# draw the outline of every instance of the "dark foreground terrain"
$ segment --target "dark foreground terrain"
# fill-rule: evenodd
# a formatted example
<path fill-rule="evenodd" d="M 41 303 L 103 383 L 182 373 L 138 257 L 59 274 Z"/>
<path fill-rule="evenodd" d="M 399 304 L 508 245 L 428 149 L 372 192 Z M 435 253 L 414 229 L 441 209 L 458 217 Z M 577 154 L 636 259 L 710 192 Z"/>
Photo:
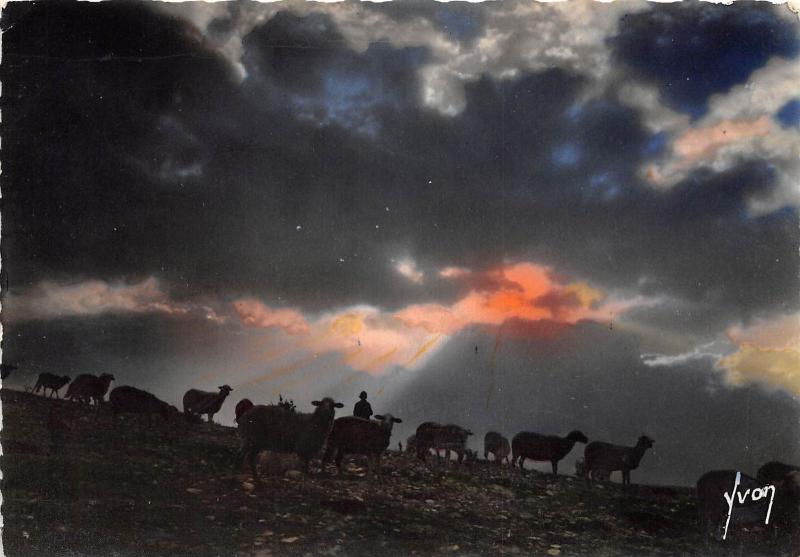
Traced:
<path fill-rule="evenodd" d="M 255 489 L 248 473 L 232 473 L 238 438 L 233 428 L 205 424 L 162 426 L 131 419 L 112 427 L 106 408 L 96 420 L 90 410 L 75 404 L 2 389 L 3 544 L 6 555 L 198 556 L 235 555 L 517 555 L 703 555 L 696 524 L 693 489 L 635 486 L 626 495 L 617 483 L 587 488 L 582 481 L 563 476 L 555 479 L 536 473 L 523 477 L 483 462 L 446 469 L 422 465 L 409 456 L 390 453 L 384 459 L 383 485 L 365 480 L 364 470 L 353 463 L 341 478 L 332 467 L 303 481 L 291 456 L 262 460 L 263 488 Z M 66 426 L 61 442 L 50 434 Z"/>

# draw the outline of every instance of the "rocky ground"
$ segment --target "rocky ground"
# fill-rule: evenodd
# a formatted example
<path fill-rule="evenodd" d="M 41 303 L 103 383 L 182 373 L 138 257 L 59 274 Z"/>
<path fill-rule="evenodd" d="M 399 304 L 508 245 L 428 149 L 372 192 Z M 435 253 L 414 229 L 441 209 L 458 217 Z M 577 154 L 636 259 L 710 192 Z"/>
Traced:
<path fill-rule="evenodd" d="M 262 461 L 263 487 L 256 489 L 247 473 L 232 467 L 238 442 L 235 429 L 211 424 L 184 424 L 168 427 L 131 419 L 113 427 L 105 411 L 96 416 L 80 405 L 2 389 L 3 544 L 6 555 L 198 556 L 341 555 L 583 555 L 588 556 L 701 555 L 692 489 L 636 486 L 626 492 L 617 483 L 588 486 L 572 477 L 513 473 L 484 462 L 458 467 L 427 466 L 406 455 L 390 452 L 384 459 L 383 483 L 369 481 L 356 462 L 339 478 L 334 468 L 312 469 L 311 478 L 303 480 L 294 457 L 268 457 Z"/>

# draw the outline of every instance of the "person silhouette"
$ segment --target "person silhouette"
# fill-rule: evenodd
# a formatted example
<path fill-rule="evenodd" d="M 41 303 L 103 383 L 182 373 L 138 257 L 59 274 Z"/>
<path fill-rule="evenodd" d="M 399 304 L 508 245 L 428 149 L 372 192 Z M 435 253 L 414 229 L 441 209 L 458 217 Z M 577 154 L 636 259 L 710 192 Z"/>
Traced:
<path fill-rule="evenodd" d="M 362 391 L 359 396 L 360 400 L 356 403 L 354 408 L 353 415 L 364 419 L 368 419 L 372 416 L 373 412 L 370 404 L 367 400 L 367 393 L 364 391 Z"/>

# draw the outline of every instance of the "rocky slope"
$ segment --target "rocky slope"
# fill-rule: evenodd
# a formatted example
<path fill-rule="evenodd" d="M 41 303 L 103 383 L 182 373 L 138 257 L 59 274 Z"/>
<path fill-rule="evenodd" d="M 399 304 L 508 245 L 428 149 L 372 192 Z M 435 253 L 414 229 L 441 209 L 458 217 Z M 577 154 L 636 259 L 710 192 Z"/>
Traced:
<path fill-rule="evenodd" d="M 531 473 L 526 476 L 483 462 L 458 467 L 427 466 L 406 455 L 390 452 L 384 459 L 384 482 L 369 482 L 357 461 L 339 478 L 333 466 L 302 480 L 293 457 L 268 457 L 262 460 L 263 488 L 255 489 L 247 472 L 233 469 L 238 440 L 234 429 L 217 425 L 181 423 L 170 427 L 131 418 L 113 427 L 106 409 L 96 415 L 79 405 L 3 389 L 2 471 L 3 541 L 6 555 L 169 555 L 432 555 L 701 555 L 692 489 L 635 486 L 626 493 L 617 483 L 587 487 L 582 480 Z"/>

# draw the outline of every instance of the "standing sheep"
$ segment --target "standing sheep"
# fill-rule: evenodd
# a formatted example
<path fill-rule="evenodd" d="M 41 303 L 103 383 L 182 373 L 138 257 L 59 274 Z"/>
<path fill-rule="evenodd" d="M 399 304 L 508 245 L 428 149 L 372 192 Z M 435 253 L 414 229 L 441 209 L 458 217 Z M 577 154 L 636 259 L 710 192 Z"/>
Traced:
<path fill-rule="evenodd" d="M 588 444 L 584 450 L 585 470 L 587 480 L 596 478 L 595 471 L 599 470 L 610 473 L 618 470 L 622 472 L 622 482 L 624 486 L 630 484 L 630 471 L 637 468 L 646 450 L 653 446 L 654 441 L 647 436 L 643 435 L 638 438 L 637 444 L 633 447 L 620 446 L 597 441 Z"/>
<path fill-rule="evenodd" d="M 438 455 L 439 450 L 444 450 L 446 455 L 446 462 L 450 460 L 450 450 L 454 451 L 458 456 L 458 464 L 462 463 L 465 454 L 467 438 L 472 432 L 464 428 L 453 424 L 443 425 L 432 422 L 425 422 L 417 428 L 416 435 L 416 445 L 417 455 L 419 459 L 425 461 L 425 457 L 430 449 L 434 449 Z"/>
<path fill-rule="evenodd" d="M 56 398 L 59 398 L 58 391 L 65 385 L 70 382 L 70 376 L 59 376 L 46 372 L 40 374 L 32 392 L 37 393 L 42 389 L 43 395 L 47 396 L 46 390 L 51 389 L 50 398 L 54 393 Z"/>
<path fill-rule="evenodd" d="M 129 386 L 121 386 L 112 390 L 109 395 L 109 400 L 112 411 L 112 423 L 116 421 L 117 416 L 124 413 L 145 414 L 148 420 L 148 424 L 152 424 L 152 418 L 153 414 L 160 416 L 165 422 L 170 420 L 179 414 L 178 409 L 159 399 L 151 393 Z"/>
<path fill-rule="evenodd" d="M 201 391 L 194 389 L 190 389 L 184 394 L 183 401 L 183 408 L 185 413 L 190 416 L 195 416 L 199 417 L 206 413 L 208 422 L 211 423 L 213 419 L 213 415 L 219 411 L 226 398 L 233 389 L 227 385 L 218 386 L 219 393 Z"/>
<path fill-rule="evenodd" d="M 323 460 L 323 464 L 334 458 L 340 473 L 343 457 L 347 454 L 366 455 L 368 459 L 369 473 L 371 478 L 374 465 L 379 477 L 381 475 L 380 462 L 381 455 L 389 446 L 393 425 L 403 421 L 389 414 L 374 416 L 375 420 L 370 420 L 352 416 L 343 417 L 335 420 L 327 441 L 327 446 Z"/>
<path fill-rule="evenodd" d="M 296 453 L 303 462 L 303 470 L 307 475 L 310 460 L 320 452 L 332 427 L 336 408 L 342 408 L 343 404 L 326 397 L 322 400 L 311 402 L 316 408 L 313 413 L 301 413 L 288 410 L 279 406 L 256 405 L 243 416 L 238 425 L 238 430 L 242 443 L 240 457 L 249 463 L 254 481 L 258 484 L 257 459 L 260 452 L 265 450 L 283 453 Z"/>
<path fill-rule="evenodd" d="M 484 459 L 488 461 L 488 454 L 492 454 L 496 464 L 500 465 L 502 461 L 509 461 L 509 456 L 511 451 L 508 439 L 499 433 L 498 432 L 490 431 L 484 436 Z"/>
<path fill-rule="evenodd" d="M 64 397 L 84 403 L 91 403 L 93 400 L 98 407 L 103 403 L 111 382 L 116 378 L 112 374 L 103 373 L 99 377 L 89 374 L 82 374 L 76 377 L 69 386 L 68 391 Z"/>
<path fill-rule="evenodd" d="M 553 435 L 544 435 L 527 431 L 518 433 L 512 440 L 512 466 L 518 465 L 524 473 L 524 463 L 527 458 L 536 461 L 551 461 L 553 475 L 557 476 L 558 462 L 566 456 L 572 449 L 576 442 L 587 443 L 589 439 L 579 430 L 574 430 L 563 438 Z"/>

